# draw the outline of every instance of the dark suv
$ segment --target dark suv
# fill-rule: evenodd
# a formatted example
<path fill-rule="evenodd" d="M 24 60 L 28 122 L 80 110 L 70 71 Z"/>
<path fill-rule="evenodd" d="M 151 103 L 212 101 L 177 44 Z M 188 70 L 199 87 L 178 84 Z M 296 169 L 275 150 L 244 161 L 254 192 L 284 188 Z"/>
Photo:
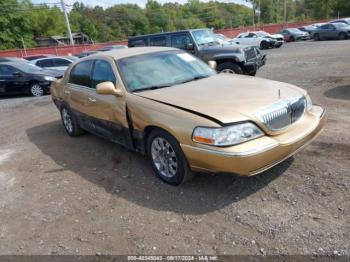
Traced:
<path fill-rule="evenodd" d="M 208 29 L 193 29 L 181 31 L 155 34 L 132 37 L 128 39 L 128 47 L 153 46 L 164 46 L 173 47 L 185 50 L 190 53 L 196 56 L 205 62 L 215 61 L 217 65 L 217 72 L 255 75 L 259 67 L 263 66 L 266 61 L 266 55 L 262 54 L 258 48 L 251 46 L 238 45 L 233 43 L 224 44 L 220 44 L 212 30 Z"/>

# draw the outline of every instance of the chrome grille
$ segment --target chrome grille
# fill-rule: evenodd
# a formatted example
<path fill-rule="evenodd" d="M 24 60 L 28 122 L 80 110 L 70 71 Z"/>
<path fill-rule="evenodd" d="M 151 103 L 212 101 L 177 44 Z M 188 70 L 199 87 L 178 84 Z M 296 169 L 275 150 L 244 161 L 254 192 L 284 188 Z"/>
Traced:
<path fill-rule="evenodd" d="M 297 121 L 303 116 L 306 109 L 306 99 L 303 95 L 303 97 L 294 98 L 281 100 L 264 109 L 256 115 L 261 122 L 271 131 L 278 131 L 286 128 Z"/>

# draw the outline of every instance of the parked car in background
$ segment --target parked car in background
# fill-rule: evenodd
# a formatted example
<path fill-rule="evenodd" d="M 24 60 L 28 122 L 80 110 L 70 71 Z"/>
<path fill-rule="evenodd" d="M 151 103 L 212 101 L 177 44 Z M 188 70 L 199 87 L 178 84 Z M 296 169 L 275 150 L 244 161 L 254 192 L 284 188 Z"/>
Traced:
<path fill-rule="evenodd" d="M 41 58 L 29 61 L 30 63 L 45 69 L 52 69 L 61 71 L 62 73 L 63 74 L 70 64 L 77 60 L 78 60 L 78 58 L 73 56 L 53 56 L 55 57 L 51 57 Z"/>
<path fill-rule="evenodd" d="M 303 40 L 307 40 L 311 39 L 309 33 L 305 32 L 302 31 L 296 28 L 285 28 L 287 29 L 280 30 L 278 33 L 282 35 L 283 35 L 285 41 L 287 42 L 291 42 Z"/>
<path fill-rule="evenodd" d="M 50 91 L 50 86 L 52 82 L 57 80 L 57 78 L 62 77 L 62 74 L 59 72 L 51 70 L 45 70 L 29 63 L 16 61 L 18 62 L 0 62 L 0 94 L 10 94 L 25 93 L 30 94 L 33 96 L 41 96 Z"/>
<path fill-rule="evenodd" d="M 274 47 L 278 48 L 282 46 L 284 42 L 284 38 L 283 35 L 279 34 L 271 34 L 264 31 L 257 31 L 253 33 L 255 33 L 260 37 L 266 38 L 270 38 L 274 40 L 275 40 L 275 42 Z"/>
<path fill-rule="evenodd" d="M 60 112 L 63 126 L 69 136 L 76 137 L 87 131 L 105 138 L 147 156 L 156 175 L 165 182 L 176 186 L 191 178 L 194 172 L 229 173 L 247 176 L 258 174 L 276 165 L 297 152 L 313 140 L 321 131 L 325 122 L 324 108 L 313 104 L 306 91 L 293 85 L 270 80 L 236 75 L 218 74 L 206 64 L 182 50 L 164 47 L 146 47 L 125 49 L 83 58 L 67 71 L 63 79 L 53 84 L 51 92 L 52 99 Z"/>
<path fill-rule="evenodd" d="M 75 55 L 76 57 L 81 58 L 91 55 L 96 54 L 99 52 L 97 51 L 85 51 L 87 52 L 83 52 Z"/>
<path fill-rule="evenodd" d="M 350 25 L 350 18 L 341 18 L 343 19 L 339 19 L 331 20 L 330 23 L 344 23 Z"/>
<path fill-rule="evenodd" d="M 314 31 L 313 30 L 312 36 L 315 41 L 326 40 L 335 40 L 333 39 L 340 40 L 344 40 L 350 38 L 350 25 L 343 23 L 334 23 L 336 22 L 332 23 L 324 24 Z"/>
<path fill-rule="evenodd" d="M 56 55 L 33 55 L 29 56 L 23 57 L 24 59 L 29 61 L 38 59 L 43 58 L 49 57 L 53 57 Z"/>
<path fill-rule="evenodd" d="M 129 48 L 125 45 L 109 45 L 111 46 L 106 46 L 102 48 L 96 50 L 96 51 L 105 52 L 103 51 L 108 51 L 116 49 L 120 49 Z"/>
<path fill-rule="evenodd" d="M 217 66 L 216 68 L 218 72 L 227 73 L 245 74 L 250 75 L 255 75 L 258 69 L 266 63 L 266 55 L 262 54 L 258 48 L 251 46 L 241 46 L 234 44 L 220 44 L 212 30 L 205 28 L 203 29 L 192 29 L 180 31 L 155 34 L 131 37 L 128 40 L 129 47 L 152 46 L 167 46 L 182 49 L 208 63 L 212 61 L 216 62 Z"/>
<path fill-rule="evenodd" d="M 0 62 L 23 62 L 21 63 L 25 62 L 29 62 L 28 61 L 22 58 L 16 57 L 0 57 Z"/>
<path fill-rule="evenodd" d="M 237 37 L 233 39 L 234 42 L 238 44 L 249 45 L 255 46 L 261 49 L 265 49 L 272 48 L 275 46 L 276 40 L 272 39 L 273 38 L 263 36 L 259 36 L 256 32 L 248 32 L 244 33 L 240 33 Z"/>
<path fill-rule="evenodd" d="M 233 42 L 235 42 L 230 38 L 229 38 L 222 34 L 215 34 L 217 41 L 221 44 L 229 44 Z"/>
<path fill-rule="evenodd" d="M 304 26 L 297 28 L 301 31 L 306 32 L 311 35 L 312 32 L 317 29 L 317 27 L 312 25 L 306 25 L 308 26 Z"/>

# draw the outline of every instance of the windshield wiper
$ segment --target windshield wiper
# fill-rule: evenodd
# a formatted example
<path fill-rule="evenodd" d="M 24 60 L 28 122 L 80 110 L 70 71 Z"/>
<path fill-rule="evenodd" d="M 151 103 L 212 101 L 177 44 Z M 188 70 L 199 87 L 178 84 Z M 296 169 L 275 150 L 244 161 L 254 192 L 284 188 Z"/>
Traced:
<path fill-rule="evenodd" d="M 199 75 L 194 77 L 181 82 L 181 84 L 197 80 L 209 77 L 209 75 Z"/>
<path fill-rule="evenodd" d="M 163 88 L 171 86 L 169 84 L 165 84 L 163 85 L 158 85 L 142 88 L 133 90 L 132 92 L 138 92 L 148 90 L 153 90 Z"/>

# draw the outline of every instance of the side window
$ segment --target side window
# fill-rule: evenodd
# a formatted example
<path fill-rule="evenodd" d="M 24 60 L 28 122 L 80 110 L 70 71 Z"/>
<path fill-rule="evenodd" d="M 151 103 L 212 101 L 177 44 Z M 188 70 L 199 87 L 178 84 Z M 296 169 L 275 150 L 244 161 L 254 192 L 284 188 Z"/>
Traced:
<path fill-rule="evenodd" d="M 155 37 L 150 39 L 150 46 L 166 46 L 166 40 L 165 36 L 160 36 L 162 37 Z"/>
<path fill-rule="evenodd" d="M 249 33 L 246 37 L 247 38 L 253 38 L 257 36 L 253 33 Z"/>
<path fill-rule="evenodd" d="M 171 35 L 171 46 L 175 48 L 184 49 L 186 49 L 186 45 L 190 43 L 192 43 L 192 41 L 188 34 L 177 34 L 175 35 Z"/>
<path fill-rule="evenodd" d="M 16 71 L 11 67 L 6 65 L 0 65 L 0 76 L 9 76 L 14 75 L 12 74 Z"/>
<path fill-rule="evenodd" d="M 53 59 L 54 63 L 54 66 L 67 66 L 71 64 L 73 62 L 69 61 L 70 60 L 55 58 L 57 59 Z"/>
<path fill-rule="evenodd" d="M 335 26 L 330 24 L 329 25 L 329 29 L 335 29 Z"/>
<path fill-rule="evenodd" d="M 320 29 L 328 29 L 328 24 L 326 24 L 321 26 L 320 25 Z"/>
<path fill-rule="evenodd" d="M 140 47 L 147 46 L 146 43 L 145 39 L 136 39 L 134 40 L 129 40 L 129 47 Z"/>
<path fill-rule="evenodd" d="M 54 66 L 53 61 L 52 59 L 43 59 L 45 60 L 40 60 L 35 64 L 40 67 L 45 67 L 43 68 L 48 67 L 52 67 Z"/>
<path fill-rule="evenodd" d="M 92 76 L 92 88 L 96 88 L 96 85 L 102 82 L 110 81 L 111 82 L 116 83 L 116 78 L 111 66 L 107 61 L 100 60 L 96 60 L 93 71 Z"/>
<path fill-rule="evenodd" d="M 69 81 L 69 83 L 80 85 L 88 87 L 91 87 L 91 80 L 90 75 L 91 73 L 93 60 L 86 60 L 88 61 L 84 61 L 74 66 L 74 67 L 71 71 Z"/>

